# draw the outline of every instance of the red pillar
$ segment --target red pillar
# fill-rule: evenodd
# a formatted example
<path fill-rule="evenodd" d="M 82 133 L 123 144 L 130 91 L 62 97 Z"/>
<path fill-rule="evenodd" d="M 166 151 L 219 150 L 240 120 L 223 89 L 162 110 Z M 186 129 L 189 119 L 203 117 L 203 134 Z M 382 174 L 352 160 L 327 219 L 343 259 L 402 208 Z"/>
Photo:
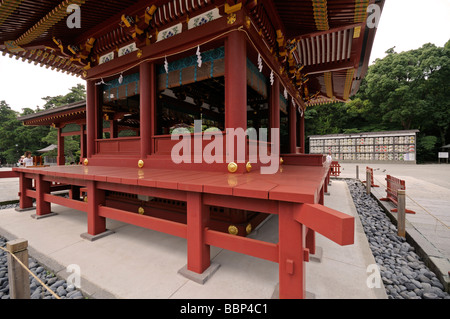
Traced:
<path fill-rule="evenodd" d="M 86 158 L 86 139 L 85 130 L 85 126 L 84 124 L 80 124 L 81 127 L 80 132 L 80 161 L 82 162 L 83 159 Z"/>
<path fill-rule="evenodd" d="M 88 228 L 88 234 L 93 236 L 97 235 L 106 231 L 106 218 L 99 216 L 98 208 L 100 204 L 104 204 L 105 198 L 105 192 L 101 190 L 97 189 L 95 181 L 89 181 L 87 188 L 88 218 L 87 216 Z"/>
<path fill-rule="evenodd" d="M 301 204 L 296 204 L 284 202 L 280 202 L 279 207 L 279 295 L 279 299 L 301 299 L 305 298 L 305 279 L 304 258 L 303 235 L 303 225 L 297 222 L 294 218 L 295 211 L 301 208 Z"/>
<path fill-rule="evenodd" d="M 153 152 L 153 137 L 155 129 L 155 102 L 156 98 L 154 64 L 149 62 L 145 62 L 140 65 L 140 127 L 141 149 L 141 158 L 144 159 Z"/>
<path fill-rule="evenodd" d="M 234 31 L 229 34 L 225 43 L 225 128 L 240 128 L 247 129 L 247 77 L 246 42 L 244 32 Z"/>
<path fill-rule="evenodd" d="M 44 194 L 49 194 L 50 192 L 50 182 L 44 181 L 42 175 L 37 175 L 39 176 L 35 179 L 36 183 L 36 214 L 37 216 L 41 216 L 46 215 L 51 213 L 51 203 L 44 200 Z"/>
<path fill-rule="evenodd" d="M 25 177 L 25 173 L 20 172 L 19 183 L 19 193 L 20 199 L 19 206 L 20 210 L 28 209 L 33 207 L 33 202 L 31 197 L 26 196 L 26 191 L 32 188 L 32 179 L 28 178 Z"/>
<path fill-rule="evenodd" d="M 65 165 L 65 160 L 64 151 L 65 153 L 64 146 L 64 136 L 62 136 L 62 128 L 59 127 L 57 128 L 58 132 L 58 146 L 57 153 L 58 151 L 57 160 L 57 165 Z"/>
<path fill-rule="evenodd" d="M 305 146 L 305 122 L 304 113 L 303 113 L 300 118 L 300 123 L 299 127 L 300 131 L 300 141 L 301 153 L 305 154 L 306 153 Z"/>
<path fill-rule="evenodd" d="M 204 231 L 209 222 L 209 211 L 207 206 L 203 205 L 201 193 L 187 193 L 187 256 L 188 260 L 187 265 L 187 269 L 200 274 L 204 272 L 210 265 L 210 246 L 205 244 Z"/>
<path fill-rule="evenodd" d="M 288 114 L 289 118 L 289 126 L 290 146 L 290 153 L 296 154 L 297 140 L 297 128 L 296 130 L 297 122 L 297 117 L 296 113 L 297 111 L 293 104 L 291 102 L 289 105 L 289 110 Z"/>
<path fill-rule="evenodd" d="M 86 134 L 87 136 L 86 140 L 87 144 L 87 155 L 86 153 L 87 158 L 91 158 L 95 151 L 96 127 L 96 88 L 94 80 L 88 80 L 87 83 L 86 96 L 87 94 L 86 107 Z"/>
<path fill-rule="evenodd" d="M 278 77 L 274 77 L 274 82 L 272 86 L 271 87 L 270 110 L 270 128 L 280 128 L 280 95 L 280 82 Z"/>

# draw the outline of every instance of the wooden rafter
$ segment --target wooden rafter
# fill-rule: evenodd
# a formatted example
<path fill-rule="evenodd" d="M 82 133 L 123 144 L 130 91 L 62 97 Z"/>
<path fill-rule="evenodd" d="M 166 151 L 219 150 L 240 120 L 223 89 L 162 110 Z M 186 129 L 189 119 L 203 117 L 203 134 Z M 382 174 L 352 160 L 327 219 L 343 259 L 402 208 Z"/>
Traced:
<path fill-rule="evenodd" d="M 343 99 L 346 101 L 349 99 L 352 87 L 353 79 L 355 71 L 355 69 L 351 69 L 347 70 L 345 83 Z"/>
<path fill-rule="evenodd" d="M 2 25 L 5 20 L 15 11 L 22 1 L 23 0 L 2 0 L 0 4 L 0 25 Z"/>
<path fill-rule="evenodd" d="M 332 72 L 326 72 L 325 74 L 324 72 L 324 77 L 325 83 L 326 93 L 329 98 L 332 98 L 333 96 L 333 91 L 332 76 Z"/>
<path fill-rule="evenodd" d="M 313 10 L 314 14 L 314 18 L 317 29 L 322 31 L 325 30 L 329 30 L 328 16 L 328 12 L 327 1 L 325 0 L 312 0 Z"/>
<path fill-rule="evenodd" d="M 369 4 L 370 0 L 355 0 L 355 11 L 354 22 L 357 23 L 361 23 L 367 20 L 367 8 Z"/>
<path fill-rule="evenodd" d="M 19 46 L 25 45 L 31 42 L 37 38 L 48 30 L 60 21 L 71 12 L 67 12 L 67 8 L 72 4 L 75 4 L 80 6 L 88 0 L 66 0 L 56 7 L 38 22 L 15 41 L 15 44 Z"/>

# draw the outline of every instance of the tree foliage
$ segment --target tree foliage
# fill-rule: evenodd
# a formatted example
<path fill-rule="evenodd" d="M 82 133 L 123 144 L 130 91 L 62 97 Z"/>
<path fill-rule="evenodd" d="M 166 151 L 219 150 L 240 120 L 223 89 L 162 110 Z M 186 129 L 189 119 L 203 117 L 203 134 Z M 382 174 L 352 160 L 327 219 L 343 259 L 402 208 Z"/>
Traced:
<path fill-rule="evenodd" d="M 57 135 L 55 130 L 45 126 L 24 126 L 18 117 L 36 113 L 43 110 L 38 107 L 34 110 L 27 108 L 22 109 L 22 113 L 12 110 L 4 99 L 0 104 L 0 163 L 4 164 L 7 163 L 12 164 L 17 162 L 21 155 L 27 151 L 31 151 L 33 155 L 42 155 L 35 152 L 49 145 L 57 143 Z M 44 110 L 71 103 L 85 99 L 85 86 L 79 83 L 76 87 L 72 87 L 69 93 L 63 96 L 61 95 L 54 97 L 46 97 L 42 99 L 46 102 L 44 106 Z M 66 137 L 65 151 L 65 155 L 74 160 L 79 146 L 76 137 Z"/>
<path fill-rule="evenodd" d="M 417 145 L 419 161 L 434 160 L 439 147 L 447 144 L 450 140 L 450 40 L 443 47 L 438 47 L 433 44 L 425 44 L 419 49 L 398 53 L 392 48 L 386 51 L 387 55 L 382 59 L 377 59 L 374 64 L 369 67 L 368 72 L 361 84 L 359 92 L 347 103 L 340 103 L 332 105 L 322 105 L 309 108 L 305 114 L 309 120 L 306 125 L 306 131 L 307 135 L 366 132 L 389 130 L 402 130 L 419 129 L 419 141 Z"/>

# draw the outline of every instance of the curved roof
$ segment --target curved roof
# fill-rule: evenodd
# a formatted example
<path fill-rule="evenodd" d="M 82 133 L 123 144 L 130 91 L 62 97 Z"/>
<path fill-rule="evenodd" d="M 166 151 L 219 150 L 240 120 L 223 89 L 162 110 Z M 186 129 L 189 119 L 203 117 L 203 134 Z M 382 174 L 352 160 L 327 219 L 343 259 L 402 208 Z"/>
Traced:
<path fill-rule="evenodd" d="M 281 65 L 286 64 L 293 85 L 300 93 L 306 105 L 335 101 L 345 101 L 358 90 L 360 82 L 366 73 L 376 29 L 367 27 L 368 6 L 375 5 L 382 11 L 384 0 L 262 0 L 258 1 L 206 0 L 63 0 L 0 0 L 0 51 L 13 57 L 71 74 L 79 76 L 104 61 L 108 61 L 108 54 L 117 55 L 118 49 L 134 43 L 138 46 L 144 46 L 157 39 L 159 31 L 180 23 L 187 25 L 193 18 L 216 9 L 221 18 L 233 12 L 235 7 L 244 10 L 269 48 L 275 52 Z M 79 9 L 81 27 L 70 27 L 67 23 L 70 17 L 78 12 L 70 10 L 72 5 Z"/>

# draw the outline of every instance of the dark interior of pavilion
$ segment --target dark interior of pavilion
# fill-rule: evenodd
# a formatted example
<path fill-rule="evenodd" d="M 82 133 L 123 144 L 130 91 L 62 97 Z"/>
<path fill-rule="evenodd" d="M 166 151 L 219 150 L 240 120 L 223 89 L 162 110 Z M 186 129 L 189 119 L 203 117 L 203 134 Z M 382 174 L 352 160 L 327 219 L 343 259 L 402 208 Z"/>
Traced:
<path fill-rule="evenodd" d="M 194 120 L 202 120 L 202 132 L 225 131 L 225 89 L 224 66 L 224 51 L 222 46 L 203 53 L 203 67 L 199 68 L 197 64 L 197 56 L 192 56 L 170 62 L 169 67 L 162 64 L 157 65 L 157 78 L 156 135 L 167 135 L 177 130 L 194 133 Z M 103 139 L 123 137 L 139 136 L 140 120 L 140 100 L 139 73 L 137 69 L 110 81 L 100 83 L 103 87 Z M 253 61 L 247 58 L 247 127 L 255 129 L 258 134 L 260 128 L 270 129 L 269 97 L 270 87 L 268 77 L 258 70 Z M 280 102 L 285 106 L 280 108 L 280 152 L 288 152 L 289 145 L 289 139 L 287 102 L 280 92 Z"/>

